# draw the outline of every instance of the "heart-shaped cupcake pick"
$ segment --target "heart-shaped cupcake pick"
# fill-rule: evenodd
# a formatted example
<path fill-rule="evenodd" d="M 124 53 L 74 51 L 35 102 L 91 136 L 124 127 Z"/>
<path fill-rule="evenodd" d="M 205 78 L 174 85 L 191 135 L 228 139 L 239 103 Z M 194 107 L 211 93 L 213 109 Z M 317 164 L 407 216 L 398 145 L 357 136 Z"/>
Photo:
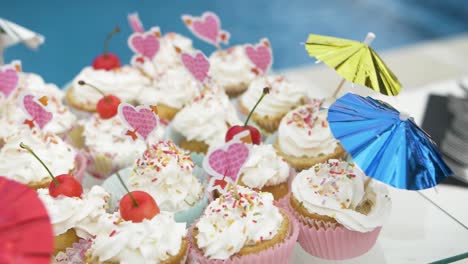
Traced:
<path fill-rule="evenodd" d="M 262 39 L 258 44 L 254 45 L 245 45 L 245 51 L 247 56 L 260 72 L 260 73 L 264 75 L 268 72 L 272 65 L 273 59 L 271 47 L 270 42 L 266 39 Z"/>
<path fill-rule="evenodd" d="M 208 174 L 213 177 L 211 187 L 220 191 L 219 188 L 224 189 L 228 182 L 235 184 L 237 183 L 240 171 L 242 167 L 249 157 L 250 150 L 248 145 L 238 140 L 233 140 L 223 146 L 210 150 L 205 157 L 203 163 L 203 167 Z"/>
<path fill-rule="evenodd" d="M 228 44 L 230 37 L 230 33 L 221 29 L 221 23 L 219 17 L 215 13 L 211 12 L 204 12 L 201 17 L 196 17 L 189 15 L 182 15 L 182 19 L 186 25 L 189 30 L 197 37 L 211 44 L 220 49 L 220 43 Z"/>
<path fill-rule="evenodd" d="M 182 62 L 185 67 L 192 75 L 195 79 L 202 83 L 204 83 L 207 79 L 210 66 L 210 64 L 208 60 L 204 54 L 200 51 L 199 51 L 193 56 L 187 53 L 183 53 L 181 54 L 181 58 Z"/>
<path fill-rule="evenodd" d="M 121 103 L 119 106 L 118 113 L 121 118 L 127 125 L 132 130 L 127 130 L 124 134 L 130 136 L 134 141 L 139 137 L 145 141 L 152 132 L 157 129 L 158 124 L 157 111 L 155 106 L 141 106 L 135 107 L 129 104 L 125 103 Z"/>
<path fill-rule="evenodd" d="M 136 53 L 141 55 L 146 58 L 152 60 L 160 50 L 160 41 L 159 39 L 161 35 L 159 27 L 153 27 L 148 31 L 143 33 L 141 32 L 136 32 L 131 35 L 128 40 L 128 44 L 131 50 Z"/>
<path fill-rule="evenodd" d="M 135 12 L 128 15 L 128 21 L 130 25 L 134 32 L 144 33 L 144 28 L 142 23 L 139 17 L 138 13 Z"/>
<path fill-rule="evenodd" d="M 23 123 L 29 126 L 30 129 L 34 128 L 36 124 L 41 129 L 51 121 L 53 117 L 53 114 L 45 109 L 45 104 L 47 104 L 47 97 L 42 97 L 38 100 L 36 100 L 35 96 L 31 94 L 27 94 L 22 97 L 21 103 L 22 101 L 22 107 L 26 113 L 31 119 L 26 119 Z"/>
<path fill-rule="evenodd" d="M 0 67 L 0 94 L 2 94 L 4 98 L 9 98 L 9 97 L 12 93 L 18 86 L 19 82 L 19 77 L 18 73 L 21 69 L 21 65 L 19 61 L 15 61 L 10 64 L 1 66 Z"/>

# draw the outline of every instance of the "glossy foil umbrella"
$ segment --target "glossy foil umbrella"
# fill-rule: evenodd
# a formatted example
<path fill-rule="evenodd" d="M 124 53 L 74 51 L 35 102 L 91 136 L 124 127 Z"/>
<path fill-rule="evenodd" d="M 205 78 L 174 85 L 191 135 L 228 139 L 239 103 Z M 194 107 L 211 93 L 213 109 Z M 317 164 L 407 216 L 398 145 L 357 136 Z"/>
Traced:
<path fill-rule="evenodd" d="M 353 83 L 363 85 L 380 93 L 393 96 L 398 94 L 401 89 L 401 85 L 396 77 L 377 54 L 369 45 L 376 36 L 369 32 L 364 42 L 361 42 L 333 37 L 310 34 L 305 45 L 306 49 L 310 56 L 316 57 L 319 60 L 335 70 L 339 74 L 343 77 L 343 79 L 332 97 L 336 97 L 345 81 L 347 80 Z"/>
<path fill-rule="evenodd" d="M 439 151 L 429 136 L 420 128 L 414 122 L 409 116 L 401 113 L 391 106 L 381 101 L 376 100 L 370 97 L 365 97 L 349 93 L 335 101 L 328 110 L 328 119 L 331 131 L 350 155 L 358 166 L 368 175 L 373 178 L 400 189 L 419 190 L 433 187 L 453 173 L 443 160 Z"/>
<path fill-rule="evenodd" d="M 50 263 L 53 250 L 53 230 L 46 210 L 43 204 L 34 190 L 23 184 L 8 179 L 4 177 L 0 177 L 0 259 L 0 263 L 31 264 L 43 264 Z"/>

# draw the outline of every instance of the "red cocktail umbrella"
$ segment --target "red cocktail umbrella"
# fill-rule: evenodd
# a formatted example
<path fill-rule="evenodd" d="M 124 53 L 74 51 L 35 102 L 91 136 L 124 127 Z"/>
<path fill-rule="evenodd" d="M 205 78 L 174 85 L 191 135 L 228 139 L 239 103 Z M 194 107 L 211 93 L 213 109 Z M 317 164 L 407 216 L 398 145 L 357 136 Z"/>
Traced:
<path fill-rule="evenodd" d="M 45 207 L 34 190 L 23 184 L 8 179 L 0 176 L 0 263 L 14 263 L 19 264 L 23 263 L 34 264 L 50 263 L 53 250 L 53 230 Z"/>

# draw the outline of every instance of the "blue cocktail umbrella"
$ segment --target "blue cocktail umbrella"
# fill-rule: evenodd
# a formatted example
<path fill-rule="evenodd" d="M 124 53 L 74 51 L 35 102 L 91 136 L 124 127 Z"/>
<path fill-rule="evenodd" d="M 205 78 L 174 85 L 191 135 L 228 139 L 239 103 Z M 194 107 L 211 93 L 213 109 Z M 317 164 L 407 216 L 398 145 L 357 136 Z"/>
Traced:
<path fill-rule="evenodd" d="M 365 97 L 349 93 L 336 100 L 330 107 L 328 113 L 328 121 L 333 134 L 352 157 L 355 162 L 368 176 L 400 189 L 419 190 L 433 187 L 449 176 L 453 174 L 451 170 L 443 160 L 440 153 L 428 134 L 418 127 L 408 115 L 401 113 L 387 103 L 369 97 Z"/>

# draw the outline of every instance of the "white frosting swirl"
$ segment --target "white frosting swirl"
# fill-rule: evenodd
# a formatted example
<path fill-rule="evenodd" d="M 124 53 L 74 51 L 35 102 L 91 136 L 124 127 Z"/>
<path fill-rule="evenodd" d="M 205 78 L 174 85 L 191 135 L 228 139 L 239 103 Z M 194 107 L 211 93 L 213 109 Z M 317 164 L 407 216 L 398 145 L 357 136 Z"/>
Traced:
<path fill-rule="evenodd" d="M 391 201 L 388 195 L 388 191 L 384 185 L 373 180 L 365 188 L 365 181 L 367 178 L 361 170 L 352 163 L 332 159 L 325 163 L 318 164 L 308 170 L 304 170 L 295 176 L 292 185 L 292 192 L 294 197 L 311 213 L 328 216 L 333 218 L 348 229 L 360 232 L 368 232 L 383 225 L 391 210 Z"/>
<path fill-rule="evenodd" d="M 302 99 L 304 99 L 306 95 L 305 90 L 291 83 L 283 76 L 269 76 L 267 77 L 260 77 L 252 81 L 248 89 L 241 97 L 241 103 L 248 109 L 252 109 L 262 95 L 265 87 L 270 87 L 270 92 L 263 99 L 261 103 L 257 107 L 254 112 L 258 115 L 272 117 L 282 116 L 293 108 L 300 104 Z"/>
<path fill-rule="evenodd" d="M 88 120 L 80 122 L 84 129 L 83 133 L 85 145 L 85 150 L 90 156 L 94 157 L 100 155 L 104 155 L 112 160 L 113 164 L 119 168 L 124 168 L 130 166 L 146 149 L 146 143 L 139 139 L 135 140 L 124 134 L 129 128 L 122 122 L 121 118 L 117 115 L 109 119 L 101 119 L 98 114 L 94 114 Z M 148 142 L 158 141 L 164 137 L 164 128 L 163 123 L 159 122 L 158 128 L 148 136 Z"/>
<path fill-rule="evenodd" d="M 298 157 L 306 156 L 307 157 L 315 157 L 321 154 L 327 155 L 333 153 L 338 145 L 338 141 L 334 137 L 328 125 L 327 116 L 328 111 L 324 109 L 321 110 L 320 101 L 318 100 L 314 100 L 308 104 L 299 107 L 289 112 L 281 121 L 278 131 L 278 139 L 279 149 L 286 154 Z"/>
<path fill-rule="evenodd" d="M 240 174 L 242 177 L 242 182 L 246 185 L 252 188 L 262 188 L 266 186 L 278 185 L 287 181 L 289 174 L 289 166 L 276 152 L 272 145 L 253 145 L 250 151 L 249 157 L 241 169 Z"/>
<path fill-rule="evenodd" d="M 139 223 L 122 220 L 117 212 L 112 215 L 105 215 L 100 218 L 99 223 L 100 229 L 89 251 L 92 257 L 98 259 L 100 263 L 107 261 L 115 263 L 128 264 L 140 263 L 144 264 L 159 263 L 167 259 L 171 256 L 176 256 L 180 251 L 182 244 L 182 240 L 186 235 L 186 223 L 176 223 L 172 213 L 167 212 L 161 212 L 150 220 L 146 219 Z"/>
<path fill-rule="evenodd" d="M 234 107 L 230 102 L 228 97 L 222 92 L 218 93 L 207 92 L 196 98 L 191 104 L 183 108 L 175 117 L 172 123 L 173 128 L 184 136 L 189 140 L 195 140 L 204 142 L 211 146 L 219 145 L 223 143 L 227 131 L 230 126 L 241 124 Z"/>
<path fill-rule="evenodd" d="M 55 237 L 64 233 L 72 227 L 80 238 L 89 238 L 92 236 L 96 235 L 99 229 L 98 222 L 100 216 L 104 215 L 108 206 L 108 203 L 110 195 L 100 186 L 94 186 L 88 191 L 83 192 L 81 198 L 77 197 L 69 197 L 61 195 L 55 198 L 49 195 L 49 190 L 45 188 L 37 190 L 39 198 L 41 199 L 45 206 L 53 226 Z"/>
<path fill-rule="evenodd" d="M 171 107 L 179 109 L 191 102 L 192 99 L 199 95 L 201 86 L 198 81 L 194 79 L 184 66 L 179 65 L 166 69 L 159 77 L 154 87 L 148 87 L 140 92 L 138 96 L 138 101 L 144 103 L 161 103 Z"/>
<path fill-rule="evenodd" d="M 252 245 L 258 242 L 271 239 L 276 235 L 283 220 L 283 217 L 278 208 L 273 205 L 273 196 L 269 193 L 258 193 L 245 187 L 237 186 L 237 189 L 233 189 L 225 195 L 218 198 L 209 204 L 200 220 L 196 225 L 198 229 L 198 234 L 196 237 L 198 247 L 203 250 L 204 255 L 212 259 L 226 259 L 238 252 L 246 245 Z"/>
<path fill-rule="evenodd" d="M 44 82 L 44 81 L 39 75 L 31 73 L 21 73 L 19 75 L 19 83 L 18 87 L 12 95 L 1 104 L 0 111 L 0 134 L 0 139 L 5 139 L 6 137 L 15 133 L 19 130 L 27 128 L 23 123 L 28 117 L 25 112 L 20 109 L 22 95 L 27 93 L 36 96 L 37 99 L 43 96 L 48 96 L 48 105 L 44 107 L 50 112 L 53 113 L 53 118 L 43 129 L 43 131 L 58 134 L 64 133 L 71 129 L 76 119 L 76 118 L 66 106 L 64 106 L 62 102 L 64 94 L 56 85 Z"/>
<path fill-rule="evenodd" d="M 209 75 L 212 77 L 213 81 L 223 88 L 228 89 L 231 87 L 237 87 L 242 86 L 247 87 L 256 76 L 252 70 L 255 66 L 246 55 L 243 44 L 238 46 L 235 46 L 223 51 L 216 51 L 212 53 L 209 59 L 210 63 L 210 68 Z"/>
<path fill-rule="evenodd" d="M 73 89 L 74 98 L 78 103 L 88 105 L 93 105 L 97 104 L 98 100 L 102 98 L 102 95 L 92 88 L 85 85 L 79 85 L 77 81 L 82 80 L 97 87 L 106 94 L 111 94 L 117 96 L 122 102 L 131 102 L 136 100 L 136 95 L 148 85 L 150 84 L 150 80 L 141 74 L 138 70 L 128 66 L 123 66 L 123 67 L 107 71 L 102 69 L 97 70 L 90 66 L 83 69 L 75 78 L 72 82 L 70 89 Z"/>
<path fill-rule="evenodd" d="M 30 153 L 19 146 L 21 142 L 29 146 L 42 160 L 48 167 L 53 174 L 56 175 L 68 173 L 75 168 L 75 159 L 76 153 L 74 149 L 63 141 L 61 138 L 53 134 L 43 134 L 35 130 L 34 131 L 24 130 L 8 137 L 4 146 L 0 151 L 0 175 L 2 175 L 25 184 L 42 181 L 50 177 L 46 170 Z"/>
<path fill-rule="evenodd" d="M 181 150 L 171 141 L 160 141 L 152 146 L 142 154 L 144 155 L 137 160 L 132 175 L 129 177 L 128 186 L 131 191 L 136 190 L 141 190 L 147 192 L 154 198 L 161 210 L 175 212 L 188 209 L 202 198 L 203 194 L 203 189 L 201 184 L 193 174 L 192 172 L 195 165 L 192 161 L 189 154 Z"/>

